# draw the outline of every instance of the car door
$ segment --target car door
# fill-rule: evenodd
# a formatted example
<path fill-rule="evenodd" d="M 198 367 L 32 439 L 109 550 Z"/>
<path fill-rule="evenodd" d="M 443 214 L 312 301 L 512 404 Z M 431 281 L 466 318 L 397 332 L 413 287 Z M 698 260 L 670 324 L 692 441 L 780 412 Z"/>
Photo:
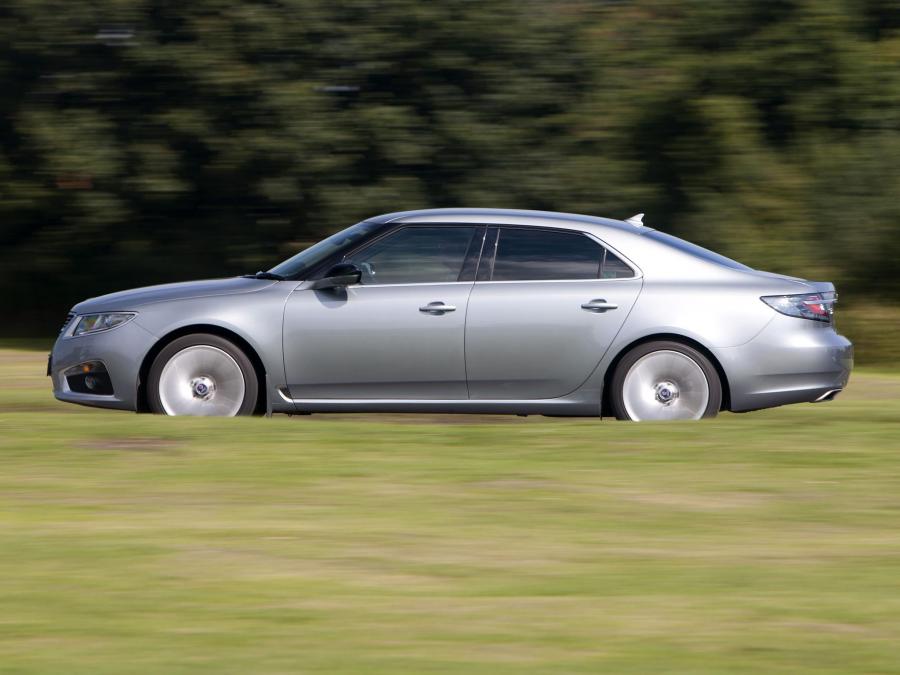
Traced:
<path fill-rule="evenodd" d="M 464 355 L 464 329 L 467 304 L 474 280 L 474 267 L 483 242 L 484 228 L 471 225 L 414 225 L 396 228 L 344 258 L 364 270 L 360 283 L 340 290 L 295 290 L 288 299 L 285 310 L 283 335 L 286 377 L 293 399 L 465 399 L 467 395 Z"/>
<path fill-rule="evenodd" d="M 641 289 L 641 280 L 630 266 L 594 238 L 583 232 L 533 227 L 503 227 L 489 230 L 484 255 L 470 299 L 466 327 L 466 358 L 470 398 L 510 400 L 556 398 L 572 392 L 585 382 L 602 358 L 620 329 Z M 492 260 L 488 253 L 492 247 L 495 253 Z"/>

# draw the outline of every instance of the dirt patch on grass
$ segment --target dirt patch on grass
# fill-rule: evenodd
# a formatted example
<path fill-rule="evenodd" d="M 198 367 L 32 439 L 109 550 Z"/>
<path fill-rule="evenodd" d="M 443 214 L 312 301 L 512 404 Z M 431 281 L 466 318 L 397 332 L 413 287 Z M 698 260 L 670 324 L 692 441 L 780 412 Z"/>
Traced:
<path fill-rule="evenodd" d="M 869 634 L 874 633 L 870 628 L 856 624 L 818 621 L 785 621 L 781 623 L 782 626 L 792 629 L 799 629 L 816 633 L 845 634 Z"/>
<path fill-rule="evenodd" d="M 176 442 L 171 440 L 158 438 L 106 438 L 87 441 L 82 441 L 74 443 L 74 447 L 82 449 L 101 450 L 138 451 L 145 452 L 162 451 L 171 449 L 177 446 Z"/>
<path fill-rule="evenodd" d="M 726 493 L 704 495 L 698 494 L 654 493 L 638 493 L 622 490 L 611 490 L 614 494 L 628 501 L 666 508 L 706 511 L 716 511 L 726 509 L 738 509 L 758 507 L 770 501 L 768 496 L 759 494 L 742 492 Z"/>

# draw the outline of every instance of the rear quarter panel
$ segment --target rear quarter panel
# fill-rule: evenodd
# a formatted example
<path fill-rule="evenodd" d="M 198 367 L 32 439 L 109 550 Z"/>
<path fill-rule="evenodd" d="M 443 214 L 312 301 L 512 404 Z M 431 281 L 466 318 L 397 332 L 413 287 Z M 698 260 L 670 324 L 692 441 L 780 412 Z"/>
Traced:
<path fill-rule="evenodd" d="M 760 296 L 808 292 L 812 289 L 805 282 L 750 270 L 734 269 L 703 260 L 643 236 L 606 234 L 611 243 L 639 265 L 644 275 L 643 289 L 627 320 L 592 377 L 592 385 L 598 387 L 611 363 L 634 343 L 658 336 L 672 335 L 688 338 L 704 346 L 716 356 L 716 351 L 746 344 L 759 334 L 778 314 L 760 300 Z M 730 380 L 729 364 L 720 363 Z"/>

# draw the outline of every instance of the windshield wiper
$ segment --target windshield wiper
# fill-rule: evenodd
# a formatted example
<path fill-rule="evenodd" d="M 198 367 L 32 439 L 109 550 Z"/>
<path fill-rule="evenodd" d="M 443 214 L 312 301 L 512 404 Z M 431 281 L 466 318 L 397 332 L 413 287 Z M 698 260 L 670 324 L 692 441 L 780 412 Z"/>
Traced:
<path fill-rule="evenodd" d="M 285 277 L 274 273 L 262 271 L 258 271 L 257 273 L 253 274 L 246 274 L 241 276 L 244 278 L 248 278 L 268 280 L 272 280 L 281 281 L 285 279 Z"/>

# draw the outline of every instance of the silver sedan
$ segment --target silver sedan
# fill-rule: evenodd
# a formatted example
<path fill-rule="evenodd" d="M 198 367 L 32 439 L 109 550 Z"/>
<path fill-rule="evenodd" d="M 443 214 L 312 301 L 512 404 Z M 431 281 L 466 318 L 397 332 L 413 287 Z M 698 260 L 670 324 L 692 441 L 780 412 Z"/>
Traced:
<path fill-rule="evenodd" d="M 363 221 L 320 242 L 268 271 L 235 278 L 171 284 L 115 293 L 82 302 L 70 310 L 47 367 L 57 399 L 85 405 L 177 415 L 235 416 L 255 413 L 390 412 L 452 412 L 596 416 L 607 414 L 630 420 L 698 419 L 715 416 L 720 410 L 745 411 L 793 403 L 829 401 L 846 386 L 852 366 L 852 344 L 833 329 L 834 285 L 759 271 L 642 224 L 640 216 L 625 221 L 560 213 L 480 209 L 437 209 L 388 214 Z"/>

